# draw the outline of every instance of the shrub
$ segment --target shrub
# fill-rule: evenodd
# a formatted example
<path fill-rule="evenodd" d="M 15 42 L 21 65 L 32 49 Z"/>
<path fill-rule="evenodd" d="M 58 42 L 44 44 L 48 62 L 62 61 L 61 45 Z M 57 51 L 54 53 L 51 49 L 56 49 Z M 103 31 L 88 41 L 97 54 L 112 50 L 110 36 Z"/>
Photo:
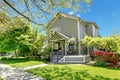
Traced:
<path fill-rule="evenodd" d="M 14 57 L 2 57 L 1 60 L 29 60 L 27 58 L 23 57 L 18 57 L 20 58 Z"/>
<path fill-rule="evenodd" d="M 96 60 L 95 65 L 98 66 L 105 67 L 107 65 L 105 61 L 104 52 L 99 50 L 94 51 L 92 53 L 92 57 L 93 55 L 95 62 Z"/>
<path fill-rule="evenodd" d="M 119 55 L 113 52 L 105 52 L 104 56 L 106 60 L 106 62 L 109 62 L 113 64 L 114 65 L 118 65 L 119 59 Z"/>
<path fill-rule="evenodd" d="M 96 61 L 95 65 L 98 66 L 103 66 L 103 67 L 107 66 L 107 63 L 111 63 L 113 66 L 118 65 L 119 59 L 119 58 L 118 54 L 117 54 L 113 52 L 104 52 L 99 50 L 95 50 L 97 51 L 94 51 L 91 53 L 94 58 L 95 62 Z"/>
<path fill-rule="evenodd" d="M 99 50 L 95 50 L 97 51 L 93 51 L 91 55 L 93 56 L 96 61 L 98 58 L 98 57 L 102 57 L 103 56 L 103 52 Z"/>
<path fill-rule="evenodd" d="M 40 53 L 43 59 L 47 59 L 45 60 L 50 61 L 50 55 L 51 49 L 50 45 L 47 44 L 43 46 Z"/>
<path fill-rule="evenodd" d="M 107 63 L 106 62 L 101 60 L 102 61 L 97 61 L 95 62 L 95 66 L 106 67 L 107 65 Z"/>

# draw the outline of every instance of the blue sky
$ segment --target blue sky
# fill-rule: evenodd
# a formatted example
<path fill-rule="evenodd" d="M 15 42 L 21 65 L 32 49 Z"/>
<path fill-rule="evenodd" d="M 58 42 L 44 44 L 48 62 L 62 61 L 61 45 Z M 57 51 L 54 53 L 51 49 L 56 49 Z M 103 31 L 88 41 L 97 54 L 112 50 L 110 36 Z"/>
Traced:
<path fill-rule="evenodd" d="M 86 21 L 90 21 L 94 22 L 98 25 L 100 29 L 99 30 L 100 35 L 103 37 L 105 37 L 110 36 L 110 35 L 119 33 L 120 35 L 120 0 L 93 0 L 93 4 L 90 8 L 90 11 L 88 11 L 85 13 L 79 12 L 75 13 L 72 11 L 68 9 L 61 9 L 60 12 L 63 12 L 77 16 L 78 16 L 82 19 Z M 50 15 L 48 18 L 46 15 L 44 19 L 37 20 L 40 21 L 41 23 L 43 22 L 48 23 L 50 19 L 51 20 L 53 17 L 53 15 Z M 20 7 L 20 9 L 24 9 L 26 8 L 23 7 L 21 8 L 22 4 L 21 6 L 21 4 L 17 6 Z M 36 10 L 35 8 L 34 10 Z"/>
<path fill-rule="evenodd" d="M 103 37 L 107 37 L 113 34 L 120 34 L 120 0 L 93 0 L 93 4 L 90 8 L 90 11 L 88 11 L 85 13 L 80 12 L 74 13 L 73 11 L 66 9 L 66 10 L 64 9 L 59 12 L 62 12 L 67 13 L 73 15 L 78 16 L 82 19 L 86 21 L 90 21 L 94 22 L 98 25 L 100 29 L 99 30 L 100 35 Z"/>
<path fill-rule="evenodd" d="M 80 15 L 80 17 L 84 20 L 96 22 L 96 23 L 100 28 L 99 32 L 102 37 L 106 37 L 112 35 L 112 34 L 116 34 L 120 33 L 120 0 L 93 0 L 94 4 L 90 7 L 90 11 L 89 11 L 85 13 L 75 13 L 75 14 L 72 12 L 68 12 L 68 13 L 76 15 Z"/>

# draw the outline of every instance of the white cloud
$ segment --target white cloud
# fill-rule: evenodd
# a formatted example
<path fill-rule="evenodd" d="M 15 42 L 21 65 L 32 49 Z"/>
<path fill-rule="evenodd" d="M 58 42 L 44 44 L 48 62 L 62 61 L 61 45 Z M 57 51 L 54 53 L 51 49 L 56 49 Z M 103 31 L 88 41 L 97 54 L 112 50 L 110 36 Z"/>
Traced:
<path fill-rule="evenodd" d="M 75 13 L 72 11 L 67 14 L 73 15 Z"/>
<path fill-rule="evenodd" d="M 80 15 L 78 14 L 75 16 L 80 17 Z"/>

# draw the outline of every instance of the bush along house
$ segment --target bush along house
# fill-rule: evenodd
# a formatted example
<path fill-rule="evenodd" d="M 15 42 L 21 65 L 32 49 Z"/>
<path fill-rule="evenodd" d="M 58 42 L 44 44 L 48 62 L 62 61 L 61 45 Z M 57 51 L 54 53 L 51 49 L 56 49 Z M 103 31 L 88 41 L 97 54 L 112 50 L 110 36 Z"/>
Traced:
<path fill-rule="evenodd" d="M 89 56 L 90 49 L 89 49 L 85 47 L 80 43 L 83 38 L 87 35 L 93 37 L 98 37 L 98 29 L 99 29 L 97 25 L 95 24 L 97 23 L 84 21 L 81 18 L 71 15 L 63 13 L 57 13 L 54 18 L 50 21 L 46 29 L 47 30 L 48 38 L 48 43 L 51 45 L 52 49 L 51 54 L 50 52 L 51 60 L 52 62 L 63 63 L 84 63 L 89 61 L 90 59 L 90 54 Z"/>

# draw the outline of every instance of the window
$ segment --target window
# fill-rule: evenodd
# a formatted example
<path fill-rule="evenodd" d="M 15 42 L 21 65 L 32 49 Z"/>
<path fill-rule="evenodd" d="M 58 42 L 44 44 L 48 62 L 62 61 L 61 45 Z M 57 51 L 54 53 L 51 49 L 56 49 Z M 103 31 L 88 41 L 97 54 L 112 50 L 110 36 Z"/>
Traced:
<path fill-rule="evenodd" d="M 69 43 L 68 48 L 68 52 L 70 52 L 71 53 L 75 51 L 75 43 Z"/>
<path fill-rule="evenodd" d="M 55 31 L 51 30 L 49 32 L 49 37 L 52 37 L 54 35 Z"/>

